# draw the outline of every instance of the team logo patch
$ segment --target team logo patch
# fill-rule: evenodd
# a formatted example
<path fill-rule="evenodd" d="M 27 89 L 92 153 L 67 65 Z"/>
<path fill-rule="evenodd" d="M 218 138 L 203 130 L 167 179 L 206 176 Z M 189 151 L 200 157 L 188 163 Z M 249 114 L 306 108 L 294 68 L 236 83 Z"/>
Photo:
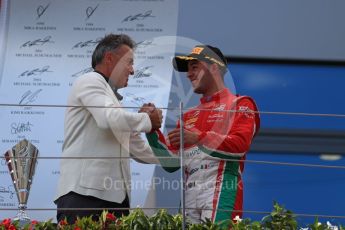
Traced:
<path fill-rule="evenodd" d="M 192 117 L 197 117 L 199 115 L 200 111 L 201 110 L 197 110 L 191 115 L 189 116 Z"/>
<path fill-rule="evenodd" d="M 188 125 L 192 123 L 195 123 L 196 122 L 198 118 L 196 117 L 192 117 L 194 118 L 191 118 L 187 120 L 186 120 L 185 124 Z"/>
<path fill-rule="evenodd" d="M 226 105 L 227 104 L 219 104 L 221 105 L 217 105 L 214 109 L 214 110 L 221 111 L 225 109 Z"/>
<path fill-rule="evenodd" d="M 212 115 L 211 115 L 208 117 L 209 119 L 214 118 L 224 118 L 224 114 L 223 113 L 221 114 L 217 113 Z"/>
<path fill-rule="evenodd" d="M 198 55 L 202 52 L 204 48 L 200 47 L 197 47 L 193 48 L 193 49 L 191 53 L 193 54 L 197 54 Z"/>
<path fill-rule="evenodd" d="M 185 123 L 185 125 L 189 125 L 194 126 L 193 124 L 198 120 L 198 117 L 200 113 L 200 110 L 196 110 L 195 112 L 187 116 Z"/>
<path fill-rule="evenodd" d="M 255 115 L 254 111 L 252 110 L 247 106 L 240 106 L 239 109 L 239 113 L 243 114 L 248 118 L 249 118 L 253 119 Z"/>

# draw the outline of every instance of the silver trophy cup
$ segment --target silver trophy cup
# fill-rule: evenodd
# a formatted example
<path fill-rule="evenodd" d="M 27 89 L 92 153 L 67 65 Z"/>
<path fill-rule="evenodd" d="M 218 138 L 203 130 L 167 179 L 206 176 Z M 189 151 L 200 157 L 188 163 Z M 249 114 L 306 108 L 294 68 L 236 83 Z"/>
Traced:
<path fill-rule="evenodd" d="M 27 208 L 27 203 L 31 185 L 37 162 L 38 153 L 39 153 L 38 149 L 32 144 L 28 141 L 24 139 L 18 143 L 5 153 L 5 157 L 6 161 L 13 183 L 17 196 L 19 204 L 19 211 L 17 215 L 13 220 L 18 220 L 21 226 L 26 224 L 30 222 L 30 219 L 24 210 Z"/>

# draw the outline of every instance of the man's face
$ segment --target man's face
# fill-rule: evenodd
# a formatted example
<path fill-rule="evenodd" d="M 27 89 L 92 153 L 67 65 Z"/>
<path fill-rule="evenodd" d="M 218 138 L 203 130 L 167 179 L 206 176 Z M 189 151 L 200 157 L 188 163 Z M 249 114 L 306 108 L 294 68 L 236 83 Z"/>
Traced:
<path fill-rule="evenodd" d="M 188 69 L 187 76 L 191 82 L 193 89 L 194 87 L 194 92 L 200 94 L 204 94 L 207 92 L 208 88 L 210 85 L 208 84 L 213 84 L 212 81 L 212 76 L 208 68 L 208 65 L 204 62 L 196 60 L 192 60 L 188 62 Z"/>
<path fill-rule="evenodd" d="M 110 80 L 114 86 L 118 88 L 122 88 L 127 86 L 128 84 L 128 79 L 130 74 L 131 76 L 134 72 L 133 65 L 133 50 L 129 47 L 125 45 L 121 45 L 116 51 L 112 53 L 112 59 L 110 67 L 112 69 L 111 71 Z"/>

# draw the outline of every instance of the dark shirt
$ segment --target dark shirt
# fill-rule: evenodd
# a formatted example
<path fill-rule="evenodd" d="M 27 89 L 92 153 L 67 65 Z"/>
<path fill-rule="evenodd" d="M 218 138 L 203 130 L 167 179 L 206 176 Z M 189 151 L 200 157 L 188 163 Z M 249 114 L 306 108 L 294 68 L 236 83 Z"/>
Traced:
<path fill-rule="evenodd" d="M 123 98 L 124 97 L 117 92 L 118 89 L 110 84 L 109 83 L 109 78 L 107 77 L 102 73 L 96 70 L 93 71 L 101 75 L 108 83 L 112 89 L 117 99 L 118 99 L 120 102 Z"/>

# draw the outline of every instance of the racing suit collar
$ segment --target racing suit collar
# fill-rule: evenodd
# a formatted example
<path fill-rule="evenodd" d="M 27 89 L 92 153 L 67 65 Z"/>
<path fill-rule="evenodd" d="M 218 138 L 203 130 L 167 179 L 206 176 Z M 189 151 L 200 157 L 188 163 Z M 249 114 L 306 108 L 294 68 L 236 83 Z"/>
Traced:
<path fill-rule="evenodd" d="M 230 90 L 226 88 L 224 89 L 223 89 L 210 96 L 205 96 L 200 99 L 201 104 L 207 103 L 211 101 L 216 101 L 222 98 L 227 96 L 232 95 L 230 91 L 228 91 Z"/>

